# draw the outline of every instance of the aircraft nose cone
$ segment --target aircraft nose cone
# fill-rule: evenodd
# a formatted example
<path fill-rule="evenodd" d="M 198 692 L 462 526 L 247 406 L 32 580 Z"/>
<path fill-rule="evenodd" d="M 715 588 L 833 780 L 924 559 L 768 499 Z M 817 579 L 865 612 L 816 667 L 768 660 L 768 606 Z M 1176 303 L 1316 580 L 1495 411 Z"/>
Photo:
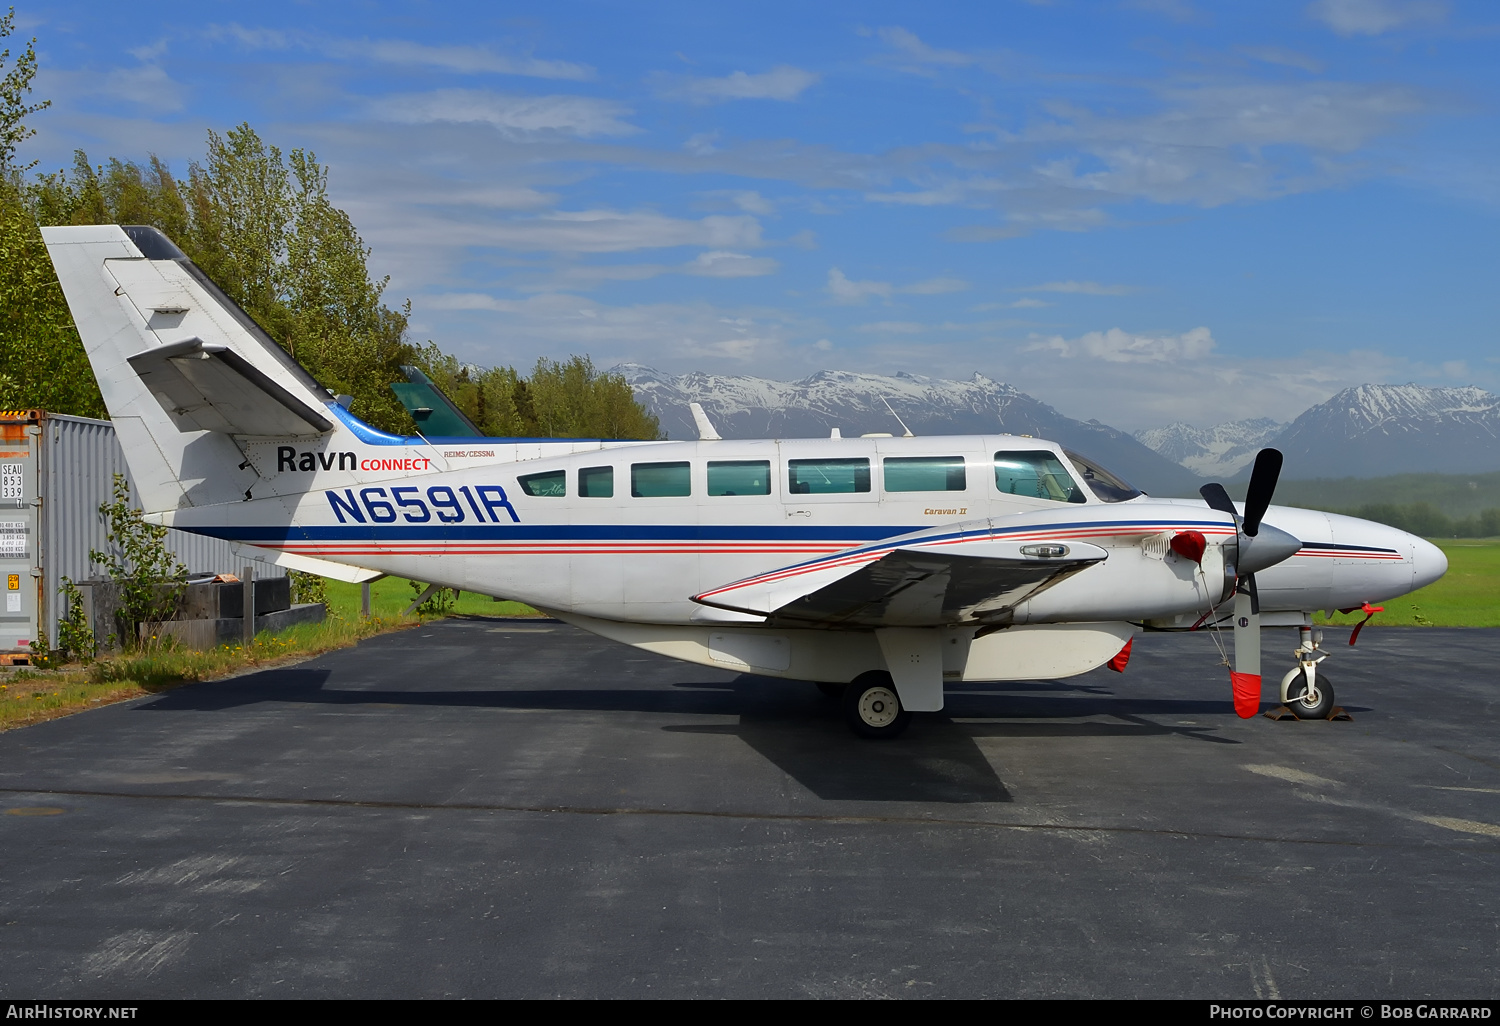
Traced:
<path fill-rule="evenodd" d="M 1242 576 L 1252 574 L 1270 567 L 1288 558 L 1302 548 L 1301 540 L 1271 525 L 1262 523 L 1256 536 L 1242 538 L 1237 570 Z"/>
<path fill-rule="evenodd" d="M 1414 590 L 1435 582 L 1445 574 L 1448 568 L 1448 561 L 1446 555 L 1440 548 L 1424 539 L 1413 537 Z"/>

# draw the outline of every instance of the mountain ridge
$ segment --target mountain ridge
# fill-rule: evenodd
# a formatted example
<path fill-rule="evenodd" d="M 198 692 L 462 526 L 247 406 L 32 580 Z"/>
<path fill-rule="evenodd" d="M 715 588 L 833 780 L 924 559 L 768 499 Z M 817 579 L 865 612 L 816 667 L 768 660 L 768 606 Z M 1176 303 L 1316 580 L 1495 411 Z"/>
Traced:
<path fill-rule="evenodd" d="M 1500 397 L 1477 387 L 1433 388 L 1427 386 L 1364 384 L 1343 390 L 1284 424 L 1268 418 L 1242 419 L 1201 429 L 1179 422 L 1130 434 L 1095 420 L 1077 421 L 1016 387 L 978 373 L 960 381 L 902 372 L 891 375 L 824 369 L 794 381 L 700 372 L 670 375 L 638 363 L 615 367 L 673 438 L 697 437 L 687 403 L 700 402 L 724 437 L 818 437 L 838 428 L 844 435 L 902 431 L 903 424 L 920 435 L 1007 433 L 1043 437 L 1084 453 L 1153 495 L 1195 495 L 1205 480 L 1245 480 L 1256 451 L 1270 445 L 1284 451 L 1283 479 L 1368 478 L 1417 473 L 1474 474 L 1500 470 Z"/>

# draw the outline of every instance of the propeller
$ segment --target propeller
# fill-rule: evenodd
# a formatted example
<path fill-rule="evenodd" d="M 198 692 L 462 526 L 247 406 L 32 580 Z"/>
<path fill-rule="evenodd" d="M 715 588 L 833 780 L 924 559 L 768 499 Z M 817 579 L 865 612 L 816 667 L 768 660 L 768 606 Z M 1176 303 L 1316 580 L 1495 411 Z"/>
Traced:
<path fill-rule="evenodd" d="M 1234 592 L 1233 617 L 1234 658 L 1231 675 L 1236 712 L 1243 718 L 1253 717 L 1259 709 L 1261 694 L 1260 641 L 1260 609 L 1254 574 L 1288 558 L 1301 548 L 1301 540 L 1262 521 L 1271 502 L 1283 463 L 1282 452 L 1268 447 L 1257 453 L 1241 517 L 1222 485 L 1216 482 L 1203 486 L 1199 492 L 1210 507 L 1229 514 L 1236 524 L 1236 549 L 1233 562 L 1225 561 L 1226 586 L 1231 582 Z"/>

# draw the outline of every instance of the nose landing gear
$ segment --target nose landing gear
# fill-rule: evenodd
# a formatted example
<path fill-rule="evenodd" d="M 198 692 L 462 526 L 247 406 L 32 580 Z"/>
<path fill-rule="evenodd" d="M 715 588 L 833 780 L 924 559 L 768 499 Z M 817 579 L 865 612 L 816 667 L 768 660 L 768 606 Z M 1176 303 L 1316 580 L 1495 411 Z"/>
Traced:
<path fill-rule="evenodd" d="M 1321 649 L 1322 631 L 1316 631 L 1309 625 L 1303 625 L 1299 633 L 1299 646 L 1293 653 L 1299 664 L 1284 676 L 1281 683 L 1282 707 L 1264 714 L 1272 719 L 1282 719 L 1288 716 L 1301 720 L 1316 719 L 1350 719 L 1349 715 L 1334 704 L 1334 690 L 1328 677 L 1318 672 L 1318 664 L 1328 657 Z"/>

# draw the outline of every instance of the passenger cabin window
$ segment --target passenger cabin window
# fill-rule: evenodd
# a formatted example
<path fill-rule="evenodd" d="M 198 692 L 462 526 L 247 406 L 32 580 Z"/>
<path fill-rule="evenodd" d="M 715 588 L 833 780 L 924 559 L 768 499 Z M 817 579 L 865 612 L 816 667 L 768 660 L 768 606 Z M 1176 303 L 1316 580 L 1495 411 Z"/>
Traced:
<path fill-rule="evenodd" d="M 770 465 L 768 461 L 709 461 L 707 465 L 707 489 L 710 496 L 770 495 Z"/>
<path fill-rule="evenodd" d="M 1097 498 L 1104 502 L 1119 502 L 1128 500 L 1145 494 L 1120 478 L 1106 470 L 1093 461 L 1085 458 L 1072 451 L 1064 450 L 1069 459 L 1084 477 L 1084 481 Z"/>
<path fill-rule="evenodd" d="M 566 495 L 566 473 L 562 470 L 557 470 L 527 475 L 518 476 L 518 481 L 523 492 L 531 496 L 562 497 Z"/>
<path fill-rule="evenodd" d="M 631 464 L 631 493 L 633 497 L 672 497 L 687 496 L 691 494 L 690 477 L 690 463 L 682 462 L 643 463 Z"/>
<path fill-rule="evenodd" d="M 1059 502 L 1085 503 L 1087 499 L 1084 493 L 1055 454 L 1049 451 L 1002 451 L 994 454 L 994 466 L 996 485 L 999 492 Z"/>
<path fill-rule="evenodd" d="M 890 457 L 883 460 L 884 489 L 888 492 L 946 491 L 964 491 L 966 487 L 965 459 L 961 456 L 938 456 L 934 457 Z"/>
<path fill-rule="evenodd" d="M 869 460 L 862 459 L 817 459 L 789 460 L 788 465 L 788 491 L 792 494 L 866 493 L 870 491 L 870 473 Z"/>
<path fill-rule="evenodd" d="M 614 492 L 613 477 L 613 466 L 581 468 L 578 473 L 578 494 L 583 497 L 613 497 Z"/>

